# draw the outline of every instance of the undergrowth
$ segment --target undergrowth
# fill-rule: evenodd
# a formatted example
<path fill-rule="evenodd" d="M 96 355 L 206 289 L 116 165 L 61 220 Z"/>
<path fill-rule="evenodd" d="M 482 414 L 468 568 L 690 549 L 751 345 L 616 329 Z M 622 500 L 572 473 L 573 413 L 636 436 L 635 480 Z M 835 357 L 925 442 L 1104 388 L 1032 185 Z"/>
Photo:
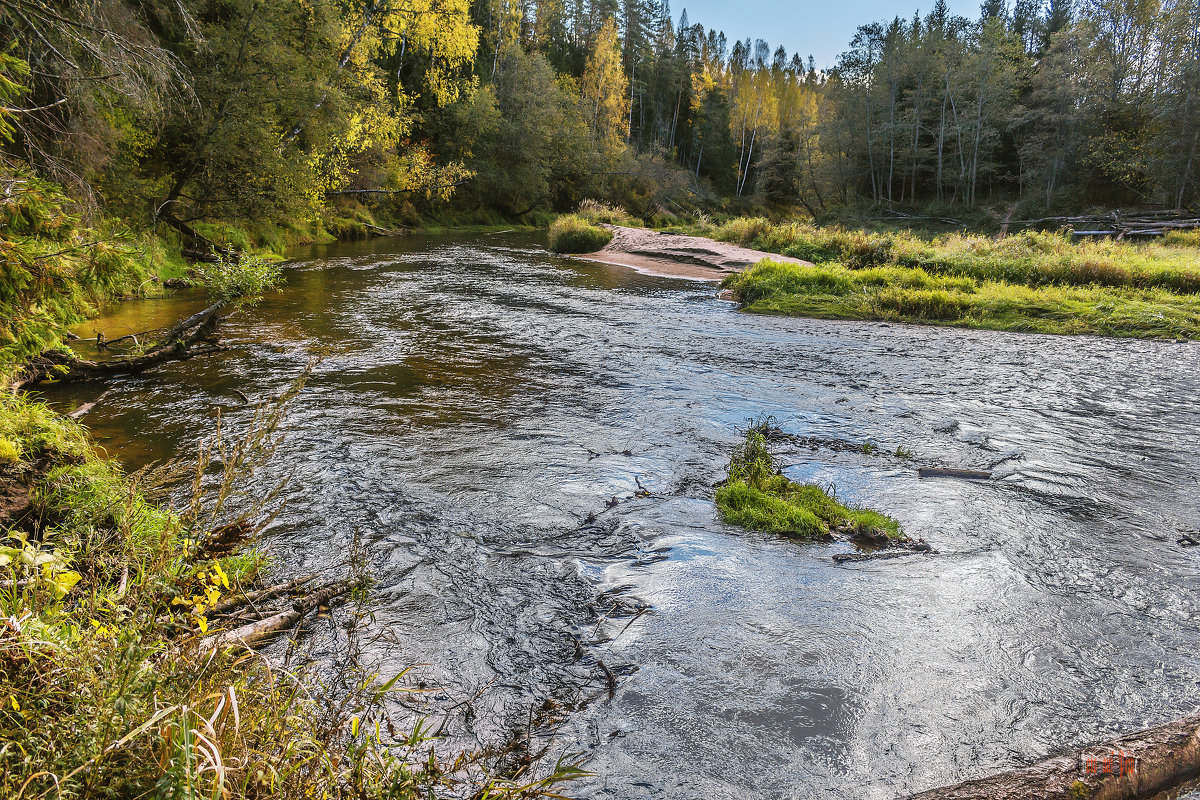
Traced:
<path fill-rule="evenodd" d="M 0 301 L 0 379 L 8 375 L 29 357 L 58 346 L 65 327 L 83 320 L 109 298 L 128 295 L 141 291 L 149 279 L 147 255 L 133 235 L 116 223 L 107 220 L 91 227 L 84 225 L 73 203 L 54 185 L 17 170 L 0 173 Z"/>
<path fill-rule="evenodd" d="M 735 449 L 728 466 L 728 477 L 717 489 L 716 502 L 719 513 L 725 521 L 746 528 L 808 539 L 822 538 L 834 533 L 865 536 L 872 539 L 903 540 L 904 535 L 897 521 L 875 511 L 847 506 L 841 503 L 830 493 L 816 485 L 796 483 L 784 476 L 770 451 L 762 425 L 751 425 L 742 443 Z"/>

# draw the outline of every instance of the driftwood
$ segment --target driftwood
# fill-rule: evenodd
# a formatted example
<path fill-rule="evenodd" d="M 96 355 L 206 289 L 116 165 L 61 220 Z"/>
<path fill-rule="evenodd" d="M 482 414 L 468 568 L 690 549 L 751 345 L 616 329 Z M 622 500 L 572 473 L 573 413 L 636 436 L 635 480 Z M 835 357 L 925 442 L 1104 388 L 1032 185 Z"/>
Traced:
<path fill-rule="evenodd" d="M 48 351 L 28 363 L 15 385 L 16 390 L 26 388 L 45 380 L 79 381 L 126 374 L 135 374 L 170 360 L 183 360 L 204 352 L 211 352 L 216 348 L 199 349 L 194 346 L 209 335 L 225 306 L 225 302 L 219 302 L 178 323 L 164 334 L 159 344 L 143 354 L 98 361 L 82 359 L 64 351 Z"/>
<path fill-rule="evenodd" d="M 390 236 L 404 236 L 410 234 L 410 229 L 402 227 L 400 228 L 390 229 L 367 223 L 360 223 L 367 229 L 369 233 L 375 236 L 385 237 Z"/>
<path fill-rule="evenodd" d="M 919 468 L 918 473 L 919 477 L 926 478 L 936 478 L 940 477 L 953 478 L 958 478 L 972 480 L 986 480 L 991 479 L 992 475 L 990 471 L 964 469 L 950 468 Z"/>
<path fill-rule="evenodd" d="M 222 615 L 227 614 L 243 606 L 267 600 L 292 591 L 315 579 L 320 573 L 312 573 L 297 579 L 262 589 L 242 593 L 228 598 L 220 602 L 209 611 L 210 615 Z"/>
<path fill-rule="evenodd" d="M 1200 775 L 1200 713 L 1179 720 L 1122 737 L 1107 743 L 1085 748 L 1075 754 L 1049 759 L 1026 768 L 1003 772 L 992 776 L 918 794 L 908 800 L 1081 800 L 1138 800 L 1152 797 Z"/>
<path fill-rule="evenodd" d="M 1174 230 L 1200 230 L 1200 216 L 1186 214 L 1180 211 L 1167 211 L 1126 213 L 1121 211 L 1103 215 L 1056 216 L 1010 223 L 1015 226 L 1038 229 L 1055 228 L 1068 228 L 1077 237 L 1104 236 L 1114 236 L 1119 239 L 1134 237 L 1157 237 Z"/>
<path fill-rule="evenodd" d="M 264 645 L 276 636 L 294 627 L 310 611 L 328 603 L 333 599 L 350 591 L 356 584 L 347 580 L 329 585 L 297 601 L 288 609 L 254 622 L 206 637 L 200 641 L 200 648 L 208 650 L 235 647 L 251 649 Z"/>

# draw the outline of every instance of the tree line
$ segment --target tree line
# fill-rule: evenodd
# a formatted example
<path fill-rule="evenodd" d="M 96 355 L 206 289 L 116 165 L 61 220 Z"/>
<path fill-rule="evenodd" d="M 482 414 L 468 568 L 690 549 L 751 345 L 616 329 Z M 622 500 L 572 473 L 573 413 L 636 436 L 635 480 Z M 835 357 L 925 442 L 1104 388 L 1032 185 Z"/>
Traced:
<path fill-rule="evenodd" d="M 1004 204 L 1023 210 L 1132 205 L 1177 208 L 1196 203 L 1200 160 L 1200 0 L 986 0 L 976 20 L 954 16 L 940 0 L 925 14 L 862 25 L 831 69 L 760 39 L 735 40 L 671 11 L 668 0 L 235 0 L 0 0 L 7 158 L 24 163 L 118 216 L 179 227 L 207 219 L 291 219 L 339 200 L 399 211 L 498 212 L 507 216 L 571 207 L 587 196 L 610 200 L 643 215 L 686 208 L 758 204 L 801 205 L 816 217 L 850 204 L 965 207 Z"/>

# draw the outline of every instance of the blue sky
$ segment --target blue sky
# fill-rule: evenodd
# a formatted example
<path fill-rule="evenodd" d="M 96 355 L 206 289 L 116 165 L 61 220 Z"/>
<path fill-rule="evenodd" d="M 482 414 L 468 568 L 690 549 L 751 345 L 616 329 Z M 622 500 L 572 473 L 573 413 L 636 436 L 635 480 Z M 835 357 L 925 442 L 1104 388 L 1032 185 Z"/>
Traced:
<path fill-rule="evenodd" d="M 702 23 L 707 28 L 725 31 L 729 39 L 761 38 L 769 42 L 773 51 L 781 43 L 790 54 L 798 51 L 805 60 L 810 53 L 815 57 L 818 68 L 833 65 L 838 54 L 844 51 L 858 26 L 876 20 L 890 19 L 897 15 L 909 19 L 918 8 L 925 15 L 935 0 L 901 0 L 900 4 L 883 0 L 819 0 L 815 2 L 791 2 L 781 0 L 671 0 L 672 17 L 677 23 L 681 11 L 686 8 L 691 24 Z M 952 13 L 973 18 L 978 16 L 979 0 L 947 0 Z"/>

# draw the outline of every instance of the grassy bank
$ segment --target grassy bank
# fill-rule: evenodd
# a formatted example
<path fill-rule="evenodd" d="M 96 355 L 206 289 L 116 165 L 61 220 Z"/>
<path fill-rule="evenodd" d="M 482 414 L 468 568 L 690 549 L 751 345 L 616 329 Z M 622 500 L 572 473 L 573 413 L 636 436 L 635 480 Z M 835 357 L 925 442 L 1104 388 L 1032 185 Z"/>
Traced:
<path fill-rule="evenodd" d="M 835 319 L 880 320 L 1050 334 L 1092 334 L 1123 337 L 1200 338 L 1200 297 L 1157 289 L 1120 289 L 1101 286 L 1046 286 L 1038 287 L 933 274 L 919 268 L 883 267 L 855 270 L 836 264 L 808 266 L 765 262 L 727 279 L 724 285 L 734 290 L 746 311 Z"/>
<path fill-rule="evenodd" d="M 776 224 L 763 219 L 738 219 L 719 225 L 697 226 L 695 233 L 815 262 L 816 268 L 764 263 L 726 281 L 749 311 L 832 318 L 873 319 L 1032 332 L 1142 337 L 1200 338 L 1200 234 L 1174 233 L 1153 242 L 1136 244 L 1109 240 L 1073 242 L 1069 234 L 1027 232 L 1011 236 L 992 237 L 976 234 L 950 234 L 926 238 L 909 232 L 868 232 L 791 223 Z"/>
<path fill-rule="evenodd" d="M 491 777 L 481 753 L 443 761 L 428 754 L 427 736 L 419 730 L 400 731 L 389 717 L 385 697 L 391 687 L 378 684 L 348 643 L 338 657 L 332 681 L 321 681 L 305 667 L 274 663 L 249 653 L 210 651 L 202 635 L 216 631 L 220 606 L 256 584 L 266 559 L 250 546 L 230 549 L 226 532 L 244 518 L 223 503 L 237 493 L 239 474 L 270 448 L 279 409 L 265 411 L 244 440 L 214 442 L 207 452 L 222 454 L 218 461 L 202 457 L 193 471 L 126 474 L 95 451 L 83 428 L 40 405 L 11 395 L 0 397 L 0 724 L 0 796 L 7 798 L 81 797 L 242 798 L 419 798 L 447 785 L 471 786 L 488 797 L 535 797 L 572 772 L 561 768 L 545 778 L 514 782 Z M 168 479 L 188 475 L 199 487 L 202 475 L 216 476 L 215 486 L 179 511 L 154 502 Z M 342 638 L 355 636 L 353 625 L 344 625 Z"/>
<path fill-rule="evenodd" d="M 796 483 L 784 476 L 770 451 L 761 425 L 748 430 L 745 439 L 735 450 L 728 467 L 728 479 L 717 488 L 716 505 L 723 520 L 742 527 L 806 539 L 822 538 L 835 533 L 864 536 L 878 540 L 901 541 L 905 538 L 898 521 L 874 511 L 845 505 L 819 486 Z"/>

